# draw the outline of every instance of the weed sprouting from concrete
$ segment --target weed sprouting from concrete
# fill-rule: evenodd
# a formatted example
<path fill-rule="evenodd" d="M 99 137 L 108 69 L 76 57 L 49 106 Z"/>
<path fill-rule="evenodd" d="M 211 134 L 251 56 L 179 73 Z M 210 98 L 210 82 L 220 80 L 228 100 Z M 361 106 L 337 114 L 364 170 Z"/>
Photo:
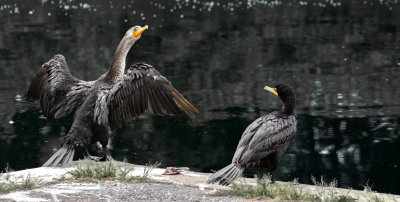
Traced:
<path fill-rule="evenodd" d="M 156 162 L 152 164 L 153 163 L 148 162 L 150 163 L 146 163 L 145 166 L 143 173 L 143 177 L 147 178 L 153 169 L 158 167 L 162 164 L 160 162 Z"/>
<path fill-rule="evenodd" d="M 41 183 L 41 180 L 39 179 L 32 178 L 29 174 L 25 176 L 13 176 L 8 173 L 14 171 L 9 167 L 8 163 L 7 166 L 1 174 L 0 183 L 0 194 L 5 194 L 9 193 L 13 191 L 22 190 L 27 190 L 36 188 L 40 187 Z"/>
<path fill-rule="evenodd" d="M 40 187 L 40 185 L 42 181 L 41 179 L 37 179 L 33 178 L 29 175 L 28 175 L 25 178 L 24 176 L 20 177 L 22 182 L 18 183 L 18 189 L 25 190 L 32 189 Z"/>
<path fill-rule="evenodd" d="M 366 184 L 364 187 L 364 191 L 368 193 L 372 193 L 371 194 L 375 193 L 372 189 L 372 185 L 369 185 L 368 182 L 368 180 Z M 382 202 L 386 201 L 384 199 L 377 196 L 378 195 L 373 195 L 370 200 L 371 201 L 378 202 Z"/>
<path fill-rule="evenodd" d="M 324 187 L 337 187 L 338 182 L 336 181 L 338 180 L 334 179 L 328 183 L 324 181 L 323 176 L 321 176 L 321 180 L 318 182 L 314 176 L 311 176 L 311 179 L 314 185 Z"/>
<path fill-rule="evenodd" d="M 296 180 L 290 183 L 284 184 L 276 184 L 264 183 L 269 181 L 268 177 L 263 177 L 263 179 L 257 179 L 257 185 L 253 186 L 246 183 L 243 180 L 238 183 L 233 183 L 231 186 L 234 191 L 234 195 L 247 198 L 258 198 L 284 200 L 291 200 L 314 201 L 355 201 L 357 200 L 347 195 L 338 195 L 333 192 L 319 192 L 311 193 L 304 189 L 299 186 L 294 186 L 298 183 Z M 338 182 L 332 182 L 328 185 L 333 186 Z"/>
<path fill-rule="evenodd" d="M 373 185 L 369 185 L 367 180 L 365 187 L 364 185 L 364 191 L 369 192 L 374 192 L 372 186 Z"/>
<path fill-rule="evenodd" d="M 98 164 L 90 163 L 82 166 L 80 165 L 74 170 L 67 172 L 75 179 L 80 179 L 89 178 L 98 180 L 110 178 L 113 178 L 117 176 L 117 168 L 113 163 L 111 160 L 110 162 L 104 163 L 96 163 Z"/>
<path fill-rule="evenodd" d="M 155 167 L 160 164 L 146 164 L 142 176 L 134 176 L 130 173 L 135 170 L 133 166 L 125 163 L 117 163 L 113 161 L 108 162 L 104 163 L 96 162 L 98 163 L 91 162 L 80 164 L 79 163 L 76 169 L 68 172 L 68 173 L 74 180 L 81 181 L 97 182 L 106 181 L 132 182 L 146 182 L 150 180 L 149 177 L 150 173 Z M 62 180 L 66 179 L 65 175 Z"/>

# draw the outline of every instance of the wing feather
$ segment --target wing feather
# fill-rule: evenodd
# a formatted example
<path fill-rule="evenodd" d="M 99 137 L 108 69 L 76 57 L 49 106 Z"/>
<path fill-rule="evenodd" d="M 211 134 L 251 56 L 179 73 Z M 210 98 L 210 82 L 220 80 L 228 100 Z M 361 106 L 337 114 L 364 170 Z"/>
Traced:
<path fill-rule="evenodd" d="M 277 151 L 285 145 L 288 145 L 294 137 L 296 132 L 296 126 L 297 122 L 296 117 L 292 115 L 282 118 L 280 112 L 273 112 L 259 118 L 247 127 L 240 140 L 234 156 L 232 162 L 237 164 L 243 166 L 252 161 L 260 160 L 261 158 L 265 157 L 271 153 Z"/>
<path fill-rule="evenodd" d="M 135 118 L 149 109 L 153 114 L 158 115 L 168 114 L 171 115 L 181 115 L 186 114 L 191 117 L 195 117 L 194 113 L 199 111 L 183 97 L 171 84 L 168 80 L 164 77 L 152 66 L 143 63 L 139 63 L 130 67 L 126 74 L 112 87 L 104 92 L 104 96 L 99 96 L 96 102 L 95 111 L 95 121 L 99 124 L 109 125 L 112 130 L 116 129 L 124 123 Z M 107 110 L 112 112 L 106 116 L 104 115 Z"/>
<path fill-rule="evenodd" d="M 158 96 L 156 92 L 156 89 L 152 88 L 150 88 L 154 102 L 154 103 L 156 110 L 156 115 L 162 115 L 164 111 L 165 112 L 166 112 L 166 110 L 161 100 Z M 164 107 L 164 110 L 163 109 Z"/>
<path fill-rule="evenodd" d="M 73 112 L 84 100 L 91 86 L 91 82 L 85 82 L 77 79 L 71 75 L 64 57 L 61 55 L 57 55 L 42 66 L 39 71 L 35 76 L 28 90 L 27 95 L 40 100 L 40 105 L 44 115 L 51 120 L 58 119 L 65 115 L 65 114 Z"/>

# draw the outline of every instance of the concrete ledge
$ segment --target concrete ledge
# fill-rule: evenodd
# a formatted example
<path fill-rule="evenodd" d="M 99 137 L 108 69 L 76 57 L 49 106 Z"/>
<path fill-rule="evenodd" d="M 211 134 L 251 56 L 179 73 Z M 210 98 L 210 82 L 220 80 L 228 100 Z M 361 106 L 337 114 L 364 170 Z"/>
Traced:
<path fill-rule="evenodd" d="M 211 173 L 203 173 L 187 171 L 177 175 L 163 175 L 166 169 L 158 168 L 154 168 L 150 173 L 149 178 L 153 181 L 149 183 L 119 183 L 113 182 L 97 183 L 57 183 L 58 180 L 69 171 L 76 169 L 76 161 L 73 166 L 65 168 L 42 168 L 44 167 L 6 173 L 17 181 L 29 176 L 36 179 L 40 179 L 43 187 L 32 190 L 12 192 L 8 194 L 0 195 L 0 200 L 31 201 L 46 201 L 69 200 L 98 200 L 105 199 L 106 201 L 113 200 L 139 200 L 143 199 L 148 200 L 198 200 L 202 201 L 206 200 L 229 201 L 246 201 L 246 200 L 226 195 L 233 189 L 225 186 L 204 184 Z M 400 201 L 400 196 L 396 195 L 362 191 L 330 187 L 325 187 L 301 184 L 296 184 L 295 186 L 311 193 L 331 193 L 350 196 L 361 201 L 370 201 L 371 197 L 377 196 L 385 201 Z M 134 167 L 130 174 L 133 176 L 142 176 L 145 169 L 145 166 L 115 162 L 118 164 L 126 164 Z M 256 185 L 255 179 L 245 178 L 244 181 L 249 184 Z M 149 193 L 145 191 L 136 193 L 131 190 L 143 189 L 144 186 Z M 0 175 L 0 183 L 5 182 L 5 174 Z M 158 187 L 159 189 L 151 191 L 154 187 Z M 285 182 L 276 182 L 279 184 L 285 184 Z M 85 163 L 84 160 L 78 163 Z M 158 198 L 151 197 L 156 195 Z"/>

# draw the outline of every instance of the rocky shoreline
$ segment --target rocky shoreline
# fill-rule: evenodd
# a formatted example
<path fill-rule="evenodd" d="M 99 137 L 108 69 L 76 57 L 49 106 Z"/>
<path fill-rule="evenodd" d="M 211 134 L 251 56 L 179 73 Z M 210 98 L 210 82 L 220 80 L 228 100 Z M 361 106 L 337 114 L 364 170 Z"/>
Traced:
<path fill-rule="evenodd" d="M 0 179 L 0 183 L 5 183 L 5 178 L 12 178 L 16 179 L 16 183 L 28 178 L 37 179 L 41 183 L 40 187 L 34 189 L 14 191 L 6 194 L 0 195 L 0 201 L 135 201 L 139 200 L 152 201 L 248 201 L 248 199 L 236 197 L 232 195 L 232 189 L 229 187 L 205 184 L 206 179 L 210 176 L 210 173 L 202 173 L 189 171 L 185 171 L 175 175 L 164 175 L 166 168 L 154 168 L 147 170 L 149 181 L 145 182 L 127 182 L 113 181 L 89 182 L 65 180 L 68 179 L 68 172 L 75 170 L 80 166 L 79 162 L 74 165 L 66 168 L 36 168 L 6 173 L 1 175 Z M 329 187 L 299 184 L 295 184 L 294 186 L 311 193 L 321 193 L 328 192 L 332 194 L 351 196 L 359 201 L 369 201 L 373 198 L 385 201 L 400 201 L 400 196 L 396 195 Z M 146 166 L 136 165 L 119 162 L 115 162 L 121 165 L 128 165 L 134 168 L 129 174 L 133 176 L 142 176 L 146 171 Z M 255 180 L 247 178 L 242 180 L 249 185 L 256 185 Z M 285 182 L 276 182 L 279 184 L 285 184 Z M 269 198 L 261 198 L 265 200 Z M 59 179 L 64 178 L 64 180 Z"/>

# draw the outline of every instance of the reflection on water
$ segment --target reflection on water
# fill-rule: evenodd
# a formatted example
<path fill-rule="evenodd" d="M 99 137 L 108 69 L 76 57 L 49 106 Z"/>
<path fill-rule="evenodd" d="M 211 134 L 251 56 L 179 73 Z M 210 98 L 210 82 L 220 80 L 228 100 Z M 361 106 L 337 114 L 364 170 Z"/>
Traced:
<path fill-rule="evenodd" d="M 366 182 L 379 191 L 397 193 L 400 177 L 399 163 L 400 86 L 399 27 L 398 1 L 293 1 L 289 3 L 282 1 L 169 1 L 165 2 L 141 1 L 118 1 L 98 2 L 88 0 L 72 1 L 0 1 L 0 128 L 0 168 L 5 168 L 7 161 L 14 170 L 40 166 L 59 146 L 71 123 L 72 115 L 54 123 L 50 123 L 41 114 L 38 103 L 27 100 L 24 96 L 29 83 L 40 66 L 58 52 L 65 56 L 72 74 L 81 79 L 92 80 L 104 73 L 112 61 L 113 53 L 123 33 L 131 26 L 137 24 L 150 26 L 128 56 L 128 64 L 143 61 L 156 66 L 201 112 L 196 119 L 190 120 L 185 117 L 156 117 L 146 114 L 117 131 L 111 141 L 113 157 L 118 160 L 127 158 L 129 162 L 143 164 L 149 161 L 161 161 L 164 166 L 189 166 L 192 170 L 203 171 L 217 170 L 230 162 L 240 136 L 248 124 L 258 117 L 280 107 L 280 101 L 263 90 L 263 86 L 283 82 L 295 87 L 297 95 L 298 135 L 284 156 L 277 173 L 280 180 L 299 178 L 300 182 L 311 183 L 311 175 L 328 179 L 337 178 L 340 186 L 362 189 Z"/>

